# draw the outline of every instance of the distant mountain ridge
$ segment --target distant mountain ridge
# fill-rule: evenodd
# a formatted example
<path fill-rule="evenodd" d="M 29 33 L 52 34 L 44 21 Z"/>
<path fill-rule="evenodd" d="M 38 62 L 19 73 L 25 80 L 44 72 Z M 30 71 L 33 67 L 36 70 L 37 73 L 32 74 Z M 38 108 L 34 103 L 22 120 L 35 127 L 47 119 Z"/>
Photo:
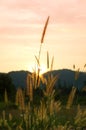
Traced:
<path fill-rule="evenodd" d="M 75 84 L 75 78 L 74 80 L 75 75 L 75 71 L 70 70 L 66 69 L 61 69 L 63 70 L 55 70 L 48 72 L 47 72 L 42 75 L 47 76 L 51 73 L 53 75 L 58 75 L 60 81 L 60 84 L 63 86 L 65 86 L 66 83 L 66 87 L 67 86 L 75 85 L 80 89 L 84 87 L 84 83 L 86 83 L 86 72 L 81 72 L 79 73 L 79 77 L 77 81 L 77 84 Z M 23 88 L 27 86 L 26 85 L 27 74 L 31 74 L 31 72 L 27 71 L 22 71 L 24 70 L 20 71 L 13 71 L 8 73 L 11 78 L 12 78 L 13 84 L 14 84 L 16 88 L 21 87 Z M 58 86 L 58 83 L 59 81 L 57 81 L 55 86 Z"/>
<path fill-rule="evenodd" d="M 58 75 L 58 79 L 56 85 L 57 87 L 59 82 L 60 82 L 60 85 L 65 87 L 66 84 L 66 87 L 73 86 L 77 87 L 79 89 L 83 88 L 86 82 L 86 72 L 79 72 L 79 75 L 77 80 L 75 80 L 75 74 L 76 72 L 71 70 L 65 69 L 61 69 L 63 70 L 54 70 L 46 73 L 45 75 L 47 75 L 51 73 L 51 74 L 55 76 L 56 75 Z"/>
<path fill-rule="evenodd" d="M 16 88 L 21 87 L 23 88 L 27 86 L 26 85 L 27 74 L 32 74 L 28 71 L 22 71 L 24 70 L 20 71 L 12 71 L 8 73 L 11 78 L 12 78 L 13 84 L 14 84 Z"/>

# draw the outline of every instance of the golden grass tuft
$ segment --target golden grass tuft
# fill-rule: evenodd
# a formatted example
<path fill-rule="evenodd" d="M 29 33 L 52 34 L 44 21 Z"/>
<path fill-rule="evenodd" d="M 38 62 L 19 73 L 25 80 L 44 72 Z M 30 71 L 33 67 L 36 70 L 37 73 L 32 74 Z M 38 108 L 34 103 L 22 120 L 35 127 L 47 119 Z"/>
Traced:
<path fill-rule="evenodd" d="M 28 82 L 27 86 L 28 92 L 28 96 L 29 94 L 30 101 L 33 101 L 33 91 L 32 78 L 30 74 L 27 76 Z"/>
<path fill-rule="evenodd" d="M 44 91 L 44 94 L 48 96 L 53 94 L 54 88 L 54 86 L 58 78 L 57 74 L 56 76 L 52 76 L 51 74 L 47 77 L 49 78 L 45 81 L 47 81 L 46 86 L 46 91 Z"/>
<path fill-rule="evenodd" d="M 71 109 L 69 108 L 71 107 L 75 96 L 76 90 L 75 86 L 74 88 L 73 86 L 72 89 L 69 95 L 69 96 L 66 107 L 67 109 Z"/>
<path fill-rule="evenodd" d="M 24 110 L 25 109 L 24 98 L 23 92 L 21 88 L 18 88 L 16 95 L 16 105 L 18 105 L 20 110 Z"/>
<path fill-rule="evenodd" d="M 83 110 L 82 112 L 80 105 L 78 105 L 77 109 L 77 113 L 75 117 L 75 125 L 78 125 L 79 127 L 83 126 L 82 127 L 86 126 L 86 110 Z"/>

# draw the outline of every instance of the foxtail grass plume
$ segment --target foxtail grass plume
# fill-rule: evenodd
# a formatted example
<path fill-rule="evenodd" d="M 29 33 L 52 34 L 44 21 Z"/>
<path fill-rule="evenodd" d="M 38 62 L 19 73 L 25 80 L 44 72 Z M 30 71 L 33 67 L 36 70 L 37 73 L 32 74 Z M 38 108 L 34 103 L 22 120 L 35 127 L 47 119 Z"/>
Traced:
<path fill-rule="evenodd" d="M 86 113 L 86 109 L 82 110 L 80 107 L 80 105 L 78 105 L 77 109 L 77 113 L 75 119 L 75 125 L 77 125 L 81 128 L 81 126 L 83 130 L 84 130 L 86 130 L 86 127 L 85 128 L 85 129 L 84 128 L 84 126 L 86 126 Z M 80 130 L 81 130 L 81 129 L 80 129 Z"/>
<path fill-rule="evenodd" d="M 72 87 L 72 89 L 69 95 L 68 101 L 66 107 L 67 109 L 71 109 L 70 108 L 73 103 L 74 97 L 75 97 L 76 89 L 75 87 Z"/>
<path fill-rule="evenodd" d="M 26 88 L 26 95 L 29 96 L 29 89 L 30 83 L 29 79 L 31 78 L 29 78 L 30 76 L 28 73 L 27 78 L 26 83 L 27 81 Z"/>
<path fill-rule="evenodd" d="M 18 88 L 16 95 L 16 105 L 20 106 L 19 107 L 19 109 L 24 110 L 25 109 L 24 98 L 23 92 L 21 88 Z"/>
<path fill-rule="evenodd" d="M 58 76 L 56 75 L 57 76 L 49 75 L 47 80 L 45 81 L 47 81 L 46 84 L 46 90 L 44 92 L 45 97 L 46 96 L 50 96 L 54 94 L 54 86 L 57 80 L 58 80 Z"/>
<path fill-rule="evenodd" d="M 47 110 L 45 105 L 41 100 L 40 104 L 40 108 L 38 110 L 38 115 L 39 119 L 43 121 L 43 118 L 44 120 L 47 116 Z"/>
<path fill-rule="evenodd" d="M 36 71 L 35 69 L 34 72 L 32 74 L 32 85 L 35 90 L 37 88 L 36 84 L 37 80 L 37 76 Z"/>
<path fill-rule="evenodd" d="M 46 31 L 49 20 L 50 17 L 48 15 L 48 17 L 45 24 L 42 34 L 41 41 L 41 45 L 44 41 L 44 38 Z"/>
<path fill-rule="evenodd" d="M 27 86 L 26 93 L 29 97 L 31 102 L 33 99 L 33 80 L 31 75 L 29 73 L 27 76 Z"/>

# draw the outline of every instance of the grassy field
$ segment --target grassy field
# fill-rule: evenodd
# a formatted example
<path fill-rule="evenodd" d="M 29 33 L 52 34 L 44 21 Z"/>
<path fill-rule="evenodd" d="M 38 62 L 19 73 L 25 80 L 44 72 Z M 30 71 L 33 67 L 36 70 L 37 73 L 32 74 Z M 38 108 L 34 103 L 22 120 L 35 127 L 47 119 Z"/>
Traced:
<path fill-rule="evenodd" d="M 86 130 L 86 106 L 72 105 L 68 110 L 67 107 L 65 105 L 61 105 L 59 101 L 58 104 L 58 105 L 51 106 L 51 104 L 48 104 L 48 108 L 46 105 L 46 109 L 44 106 L 37 107 L 32 111 L 33 107 L 30 111 L 29 105 L 28 108 L 29 109 L 25 110 L 19 109 L 16 105 L 12 103 L 8 104 L 8 105 L 4 103 L 0 103 L 0 130 L 15 130 L 13 129 L 20 130 L 37 130 L 35 129 L 44 130 L 77 130 Z"/>
<path fill-rule="evenodd" d="M 0 130 L 86 130 L 86 106 L 84 105 L 85 101 L 85 98 L 84 100 L 82 96 L 81 99 L 80 101 L 78 96 L 76 104 L 75 102 L 74 104 L 74 100 L 76 96 L 76 91 L 77 91 L 76 87 L 73 86 L 68 96 L 67 98 L 67 96 L 59 95 L 60 98 L 57 100 L 55 100 L 55 91 L 54 86 L 58 78 L 58 75 L 54 76 L 50 74 L 47 79 L 44 77 L 40 76 L 40 61 L 41 51 L 42 45 L 44 41 L 44 38 L 47 26 L 49 21 L 49 17 L 48 17 L 44 27 L 41 39 L 41 42 L 38 56 L 35 56 L 37 63 L 38 68 L 31 74 L 28 74 L 27 79 L 27 85 L 25 91 L 20 88 L 17 89 L 16 94 L 15 101 L 12 103 L 11 104 L 8 98 L 7 91 L 5 90 L 4 98 L 4 102 L 1 102 L 0 105 Z M 51 66 L 49 63 L 49 55 L 47 51 L 47 69 L 48 67 L 48 70 L 50 65 L 50 70 L 52 70 L 54 57 L 52 59 Z M 41 81 L 44 85 L 45 83 L 45 88 L 40 91 L 42 95 L 41 96 L 39 95 L 41 94 L 37 93 L 39 88 L 40 88 L 40 85 Z M 75 80 L 78 80 L 79 70 L 75 72 Z M 81 102 L 81 107 L 79 104 L 78 106 L 78 100 L 80 105 Z M 28 97 L 28 99 L 26 102 L 26 97 Z M 84 103 L 82 103 L 83 100 Z"/>

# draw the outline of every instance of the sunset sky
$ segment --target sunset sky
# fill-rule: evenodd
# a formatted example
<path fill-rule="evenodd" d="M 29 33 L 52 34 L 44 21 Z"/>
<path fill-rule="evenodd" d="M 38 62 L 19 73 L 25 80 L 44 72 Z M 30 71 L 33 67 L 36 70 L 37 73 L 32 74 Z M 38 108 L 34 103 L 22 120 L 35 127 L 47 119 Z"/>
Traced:
<path fill-rule="evenodd" d="M 45 22 L 48 16 L 50 16 L 50 18 L 45 37 L 44 42 L 42 46 L 41 63 L 42 66 L 46 66 L 46 52 L 48 51 L 50 55 L 50 62 L 53 55 L 54 57 L 54 69 L 62 69 L 64 68 L 73 69 L 73 64 L 75 64 L 77 68 L 79 67 L 83 69 L 84 64 L 86 64 L 86 0 L 0 0 L 0 72 L 7 72 L 15 70 L 27 70 L 32 71 L 32 69 L 35 65 L 36 60 L 35 59 L 35 55 L 38 55 L 40 43 L 40 41 L 43 29 Z"/>

